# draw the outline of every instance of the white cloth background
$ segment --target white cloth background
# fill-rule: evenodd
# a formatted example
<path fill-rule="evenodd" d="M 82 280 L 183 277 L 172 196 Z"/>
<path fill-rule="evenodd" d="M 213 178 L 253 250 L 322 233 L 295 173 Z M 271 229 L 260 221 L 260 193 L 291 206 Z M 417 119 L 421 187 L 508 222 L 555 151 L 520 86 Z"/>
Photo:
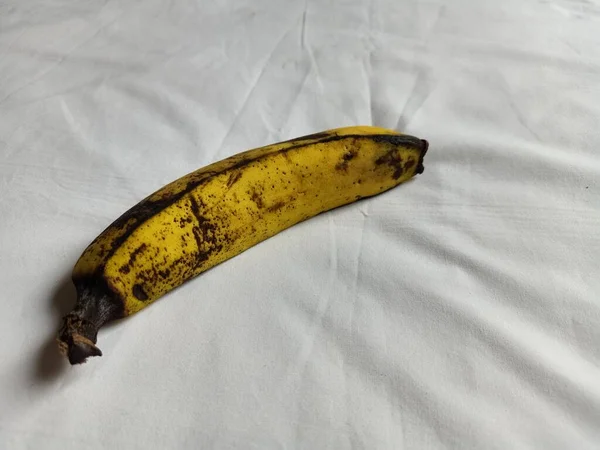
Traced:
<path fill-rule="evenodd" d="M 600 93 L 600 2 L 596 0 L 368 0 L 140 1 L 4 0 L 0 5 L 0 358 L 0 447 L 4 449 L 176 449 L 600 449 Z M 61 318 L 75 300 L 69 272 L 86 245 L 115 218 L 146 195 L 179 176 L 239 151 L 330 128 L 358 124 L 390 127 L 431 141 L 424 173 L 414 181 L 375 198 L 333 211 L 297 226 L 204 274 L 131 318 L 101 330 L 98 343 L 105 355 L 73 368 L 58 356 L 53 339 Z"/>

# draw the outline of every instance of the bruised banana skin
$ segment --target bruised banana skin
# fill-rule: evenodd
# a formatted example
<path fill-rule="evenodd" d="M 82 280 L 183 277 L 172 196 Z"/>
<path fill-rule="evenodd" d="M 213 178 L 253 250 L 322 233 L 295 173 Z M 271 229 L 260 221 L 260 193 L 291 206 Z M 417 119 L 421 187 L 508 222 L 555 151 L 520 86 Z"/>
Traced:
<path fill-rule="evenodd" d="M 72 364 L 82 363 L 90 356 L 101 356 L 101 352 L 95 345 L 99 328 L 108 322 L 134 314 L 186 281 L 293 225 L 323 212 L 388 190 L 410 179 L 423 171 L 423 159 L 428 147 L 427 141 L 378 127 L 357 126 L 331 130 L 243 152 L 195 171 L 163 187 L 127 211 L 100 234 L 85 250 L 73 269 L 72 278 L 78 297 L 74 310 L 65 317 L 58 336 L 59 346 Z"/>

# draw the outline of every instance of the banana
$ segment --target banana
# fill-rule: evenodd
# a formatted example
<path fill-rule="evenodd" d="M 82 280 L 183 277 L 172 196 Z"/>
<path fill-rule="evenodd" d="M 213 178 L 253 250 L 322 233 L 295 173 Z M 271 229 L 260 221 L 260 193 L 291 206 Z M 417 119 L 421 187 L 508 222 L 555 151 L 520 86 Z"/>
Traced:
<path fill-rule="evenodd" d="M 182 177 L 154 192 L 114 221 L 86 248 L 74 267 L 71 277 L 78 295 L 74 310 L 65 316 L 58 334 L 59 347 L 72 364 L 84 363 L 88 357 L 103 355 L 96 345 L 98 331 L 104 324 L 136 313 L 188 280 L 292 226 L 325 211 L 384 192 L 423 172 L 423 159 L 428 147 L 427 141 L 378 127 L 357 126 L 334 129 L 246 151 L 209 165 Z"/>

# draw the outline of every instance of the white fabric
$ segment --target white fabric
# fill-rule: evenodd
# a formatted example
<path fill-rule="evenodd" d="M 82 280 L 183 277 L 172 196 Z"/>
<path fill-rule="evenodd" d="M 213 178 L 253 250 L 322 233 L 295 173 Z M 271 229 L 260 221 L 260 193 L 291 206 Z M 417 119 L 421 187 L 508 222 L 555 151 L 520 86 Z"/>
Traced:
<path fill-rule="evenodd" d="M 600 87 L 600 1 L 596 0 L 369 0 L 140 1 L 4 0 L 0 6 L 0 285 L 3 291 L 0 306 L 0 448 L 5 449 L 234 449 L 600 449 L 600 441 Z M 383 195 L 314 218 L 285 232 L 204 274 L 132 317 L 101 330 L 98 343 L 105 355 L 73 368 L 58 355 L 53 339 L 62 315 L 74 304 L 69 272 L 86 245 L 115 218 L 146 195 L 179 176 L 239 151 L 330 128 L 360 124 L 390 127 L 431 141 L 422 176 Z"/>

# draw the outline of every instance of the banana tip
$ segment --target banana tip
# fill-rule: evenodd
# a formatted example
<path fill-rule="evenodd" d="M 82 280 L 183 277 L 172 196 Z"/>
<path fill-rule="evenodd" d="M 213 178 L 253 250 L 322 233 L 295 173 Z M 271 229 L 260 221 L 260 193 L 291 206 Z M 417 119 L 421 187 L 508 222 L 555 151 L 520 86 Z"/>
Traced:
<path fill-rule="evenodd" d="M 89 344 L 84 342 L 79 342 L 75 341 L 67 350 L 67 356 L 70 363 L 72 365 L 80 364 L 85 363 L 88 357 L 98 356 L 102 356 L 101 350 L 93 344 Z"/>
<path fill-rule="evenodd" d="M 98 330 L 90 323 L 82 319 L 76 313 L 71 313 L 64 318 L 64 322 L 57 338 L 60 352 L 67 357 L 71 365 L 85 363 L 88 357 L 97 356 L 102 356 L 102 352 L 95 344 L 95 338 Z"/>
<path fill-rule="evenodd" d="M 422 174 L 424 171 L 424 167 L 423 163 L 424 157 L 427 152 L 429 147 L 429 143 L 427 140 L 421 139 L 422 147 L 422 152 L 421 152 L 416 171 L 417 174 Z"/>
<path fill-rule="evenodd" d="M 88 357 L 98 356 L 102 356 L 102 352 L 95 344 L 85 337 L 78 334 L 74 334 L 66 338 L 61 336 L 58 340 L 58 343 L 61 353 L 67 357 L 71 365 L 75 365 L 85 363 Z"/>

